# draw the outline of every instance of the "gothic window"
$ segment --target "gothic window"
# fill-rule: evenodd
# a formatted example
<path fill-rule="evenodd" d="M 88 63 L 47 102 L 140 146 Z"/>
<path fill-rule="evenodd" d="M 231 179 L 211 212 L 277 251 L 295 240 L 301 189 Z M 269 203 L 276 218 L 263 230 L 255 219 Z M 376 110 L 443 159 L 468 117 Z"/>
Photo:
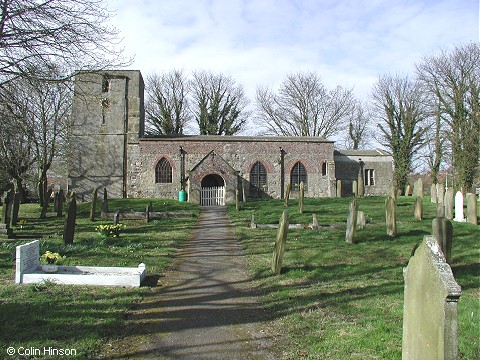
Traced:
<path fill-rule="evenodd" d="M 364 185 L 366 186 L 375 185 L 375 174 L 374 169 L 365 169 L 364 172 Z"/>
<path fill-rule="evenodd" d="M 267 184 L 267 174 L 265 166 L 259 161 L 257 161 L 252 167 L 250 171 L 250 188 L 253 190 L 264 190 L 264 189 Z"/>
<path fill-rule="evenodd" d="M 156 166 L 155 173 L 155 182 L 158 183 L 172 183 L 172 167 L 169 161 L 165 158 L 161 158 L 158 162 Z"/>
<path fill-rule="evenodd" d="M 302 182 L 304 183 L 304 187 L 306 190 L 307 186 L 307 173 L 305 167 L 301 162 L 297 162 L 293 167 L 291 171 L 290 177 L 291 189 L 294 190 L 299 190 L 300 188 L 300 183 Z"/>

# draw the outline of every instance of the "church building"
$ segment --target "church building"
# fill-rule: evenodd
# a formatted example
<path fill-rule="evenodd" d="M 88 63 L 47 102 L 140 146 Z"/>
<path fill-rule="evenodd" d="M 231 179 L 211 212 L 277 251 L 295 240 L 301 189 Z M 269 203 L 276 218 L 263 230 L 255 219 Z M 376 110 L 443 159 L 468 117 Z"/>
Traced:
<path fill-rule="evenodd" d="M 72 114 L 73 122 L 70 141 L 69 188 L 81 197 L 88 198 L 94 189 L 107 189 L 110 197 L 174 198 L 204 205 L 221 205 L 234 201 L 237 189 L 241 198 L 283 198 L 289 186 L 293 197 L 298 194 L 300 183 L 304 183 L 306 197 L 331 197 L 352 195 L 354 191 L 360 191 L 365 195 L 383 195 L 389 193 L 393 178 L 392 157 L 382 150 L 335 150 L 333 141 L 315 137 L 226 136 L 208 135 L 148 136 L 144 134 L 144 84 L 140 71 L 128 70 L 116 70 L 92 74 L 79 72 L 76 76 Z"/>

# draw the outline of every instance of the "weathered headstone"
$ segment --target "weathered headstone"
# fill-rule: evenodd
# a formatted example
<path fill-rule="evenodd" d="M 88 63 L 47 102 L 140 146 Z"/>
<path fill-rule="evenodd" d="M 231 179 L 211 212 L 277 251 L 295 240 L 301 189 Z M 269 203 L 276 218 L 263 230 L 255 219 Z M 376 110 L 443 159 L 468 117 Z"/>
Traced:
<path fill-rule="evenodd" d="M 66 214 L 64 226 L 64 232 L 63 237 L 65 245 L 73 244 L 75 230 L 76 220 L 76 207 L 77 209 L 75 193 L 72 193 L 70 200 L 67 204 Z"/>
<path fill-rule="evenodd" d="M 349 213 L 347 220 L 346 235 L 345 240 L 349 243 L 355 243 L 355 235 L 357 224 L 358 203 L 357 200 L 353 200 L 350 204 Z"/>
<path fill-rule="evenodd" d="M 444 201 L 444 217 L 450 220 L 453 219 L 453 202 L 454 204 L 453 197 L 453 190 L 454 189 L 450 188 L 445 192 Z"/>
<path fill-rule="evenodd" d="M 16 247 L 16 260 L 15 279 L 15 283 L 19 284 L 23 282 L 23 274 L 26 273 L 35 271 L 40 265 L 39 252 L 40 245 L 38 239 L 33 241 Z"/>
<path fill-rule="evenodd" d="M 433 203 L 437 203 L 437 194 L 436 185 L 432 183 L 430 191 L 431 201 Z"/>
<path fill-rule="evenodd" d="M 365 213 L 362 211 L 358 211 L 357 214 L 357 229 L 364 229 L 366 225 L 366 220 Z"/>
<path fill-rule="evenodd" d="M 299 197 L 298 210 L 299 213 L 303 213 L 304 207 L 304 182 L 301 182 L 300 185 Z"/>
<path fill-rule="evenodd" d="M 445 208 L 443 204 L 441 203 L 436 203 L 436 217 L 445 217 Z"/>
<path fill-rule="evenodd" d="M 96 207 L 97 201 L 97 189 L 94 189 L 93 193 L 92 191 L 92 197 L 90 213 L 90 220 L 93 221 L 95 220 Z"/>
<path fill-rule="evenodd" d="M 20 199 L 21 195 L 19 192 L 15 192 L 13 199 L 11 215 L 11 225 L 15 227 L 18 221 L 18 217 L 20 204 Z"/>
<path fill-rule="evenodd" d="M 235 189 L 235 198 L 236 210 L 239 211 L 239 190 L 237 189 Z"/>
<path fill-rule="evenodd" d="M 465 222 L 463 204 L 464 206 L 464 201 L 462 192 L 458 191 L 455 195 L 455 203 L 454 207 L 455 211 L 455 216 L 454 221 L 459 222 Z"/>
<path fill-rule="evenodd" d="M 257 228 L 257 226 L 255 222 L 255 215 L 253 214 L 252 213 L 251 218 L 250 227 L 253 228 Z"/>
<path fill-rule="evenodd" d="M 446 262 L 436 240 L 433 236 L 425 236 L 423 242 L 416 250 L 414 256 L 410 258 L 408 265 L 404 270 L 404 278 L 405 282 L 404 293 L 402 360 L 436 359 L 452 360 L 457 358 L 458 349 L 457 326 L 457 315 L 458 301 L 461 294 L 461 288 L 455 281 L 451 268 Z"/>
<path fill-rule="evenodd" d="M 467 193 L 467 222 L 471 224 L 477 225 L 478 221 L 477 216 L 477 202 L 476 195 L 472 193 Z"/>
<path fill-rule="evenodd" d="M 150 204 L 146 206 L 145 215 L 145 221 L 147 224 L 150 220 L 151 206 Z"/>
<path fill-rule="evenodd" d="M 316 214 L 313 214 L 312 217 L 312 229 L 314 230 L 318 230 L 319 226 L 318 219 Z"/>
<path fill-rule="evenodd" d="M 57 206 L 57 217 L 62 217 L 63 205 L 65 198 L 64 190 L 62 189 L 60 189 L 58 193 Z"/>
<path fill-rule="evenodd" d="M 445 187 L 442 183 L 438 183 L 437 186 L 437 203 L 444 203 Z"/>
<path fill-rule="evenodd" d="M 337 180 L 336 193 L 336 197 L 342 197 L 342 184 L 341 180 Z"/>
<path fill-rule="evenodd" d="M 273 255 L 272 260 L 272 264 L 271 269 L 273 273 L 277 275 L 280 274 L 282 265 L 285 248 L 286 241 L 288 233 L 289 223 L 288 211 L 285 209 L 280 219 Z"/>
<path fill-rule="evenodd" d="M 423 195 L 423 182 L 422 178 L 418 178 L 414 183 L 413 192 L 413 196 L 418 197 L 422 197 Z"/>
<path fill-rule="evenodd" d="M 107 190 L 108 189 L 104 188 L 103 196 L 102 211 L 102 217 L 104 217 L 104 213 L 105 214 L 109 212 L 108 201 L 108 197 Z"/>
<path fill-rule="evenodd" d="M 291 188 L 291 184 L 289 183 L 288 182 L 286 186 L 285 199 L 285 207 L 288 207 L 289 203 L 289 199 Z"/>
<path fill-rule="evenodd" d="M 432 234 L 437 240 L 445 258 L 447 263 L 451 263 L 451 255 L 453 235 L 453 228 L 451 223 L 448 219 L 441 217 L 437 217 L 432 220 Z"/>
<path fill-rule="evenodd" d="M 118 225 L 119 223 L 120 215 L 120 211 L 116 211 L 113 216 L 113 225 Z"/>
<path fill-rule="evenodd" d="M 389 196 L 386 200 L 386 216 L 387 234 L 393 238 L 396 234 L 396 203 L 395 199 Z"/>
<path fill-rule="evenodd" d="M 405 191 L 405 196 L 410 196 L 411 191 L 411 187 L 410 184 L 407 184 Z"/>
<path fill-rule="evenodd" d="M 414 211 L 414 217 L 419 220 L 422 220 L 423 218 L 423 202 L 422 197 L 417 197 L 415 198 Z"/>

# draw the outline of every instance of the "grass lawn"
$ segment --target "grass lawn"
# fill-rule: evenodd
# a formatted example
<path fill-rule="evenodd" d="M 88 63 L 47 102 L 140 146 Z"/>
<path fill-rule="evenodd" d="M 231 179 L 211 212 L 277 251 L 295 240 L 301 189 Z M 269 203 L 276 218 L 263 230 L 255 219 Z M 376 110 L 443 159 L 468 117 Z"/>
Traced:
<path fill-rule="evenodd" d="M 26 221 L 22 229 L 18 225 L 14 232 L 19 235 L 28 235 L 41 240 L 41 254 L 48 249 L 66 256 L 63 265 L 114 266 L 136 267 L 141 261 L 147 264 L 146 286 L 135 288 L 55 285 L 47 282 L 21 286 L 14 285 L 14 259 L 15 247 L 33 239 L 20 239 L 16 241 L 0 242 L 0 358 L 36 358 L 18 356 L 6 357 L 7 347 L 24 348 L 28 352 L 30 348 L 75 349 L 77 355 L 67 358 L 88 359 L 94 358 L 99 347 L 106 342 L 123 336 L 125 330 L 122 326 L 123 315 L 154 287 L 163 271 L 171 264 L 172 256 L 187 238 L 199 212 L 199 206 L 163 199 L 111 199 L 108 204 L 111 210 L 143 211 L 151 200 L 154 211 L 191 211 L 195 216 L 191 218 L 154 220 L 147 224 L 143 221 L 122 221 L 127 227 L 118 238 L 102 239 L 95 230 L 96 226 L 113 222 L 102 220 L 89 221 L 89 203 L 79 203 L 74 245 L 63 246 L 63 218 L 56 218 L 52 208 L 46 219 L 38 219 L 40 211 L 38 204 L 25 204 L 20 207 L 20 218 Z"/>
<path fill-rule="evenodd" d="M 346 219 L 351 198 L 305 199 L 304 214 L 298 214 L 298 200 L 290 200 L 289 211 L 290 223 L 302 223 L 306 225 L 312 222 L 312 214 L 316 213 L 321 229 L 316 232 L 307 229 L 289 230 L 282 273 L 276 277 L 270 274 L 270 266 L 276 230 L 268 229 L 252 229 L 248 227 L 253 213 L 256 223 L 278 223 L 281 213 L 285 208 L 282 200 L 267 200 L 242 203 L 240 211 L 236 211 L 234 205 L 229 207 L 229 213 L 237 228 L 237 233 L 248 253 L 248 262 L 266 309 L 272 320 L 271 334 L 278 334 L 285 359 L 292 359 L 304 355 L 311 359 L 401 359 L 403 302 L 403 268 L 407 265 L 412 249 L 427 235 L 431 234 L 431 221 L 435 215 L 435 207 L 426 196 L 423 200 L 425 221 L 414 220 L 414 197 L 399 197 L 397 209 L 397 236 L 392 239 L 386 234 L 384 197 L 359 198 L 359 210 L 364 211 L 368 222 L 365 229 L 357 231 L 357 244 L 349 244 L 345 242 Z M 462 288 L 462 294 L 458 306 L 459 359 L 480 359 L 480 265 L 479 226 L 453 222 L 452 270 L 457 281 Z"/>

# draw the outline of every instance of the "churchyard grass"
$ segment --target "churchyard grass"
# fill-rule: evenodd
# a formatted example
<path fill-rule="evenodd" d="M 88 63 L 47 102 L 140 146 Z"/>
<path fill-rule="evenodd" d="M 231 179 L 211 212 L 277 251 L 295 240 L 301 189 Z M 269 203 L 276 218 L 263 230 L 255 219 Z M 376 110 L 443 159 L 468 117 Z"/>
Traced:
<path fill-rule="evenodd" d="M 431 223 L 435 213 L 435 204 L 431 203 L 429 197 L 424 197 L 424 221 L 414 219 L 414 197 L 398 197 L 397 214 L 397 235 L 393 238 L 387 235 L 385 220 L 385 197 L 366 197 L 358 199 L 360 211 L 364 211 L 367 219 L 367 226 L 356 233 L 356 244 L 350 244 L 345 241 L 346 222 L 351 198 L 305 199 L 304 212 L 300 215 L 297 210 L 297 200 L 290 199 L 289 209 L 290 223 L 302 223 L 306 225 L 312 222 L 312 214 L 316 212 L 320 228 L 317 232 L 307 229 L 290 229 L 285 250 L 282 273 L 276 276 L 271 274 L 270 268 L 276 229 L 249 229 L 251 215 L 255 214 L 255 223 L 277 223 L 285 207 L 283 201 L 274 199 L 242 203 L 240 212 L 230 205 L 229 213 L 237 228 L 237 234 L 245 248 L 254 283 L 261 295 L 265 312 L 272 321 L 268 334 L 279 337 L 279 342 L 286 360 L 304 355 L 311 359 L 401 359 L 403 308 L 403 269 L 407 264 L 414 245 L 422 241 L 424 236 L 431 234 Z M 456 280 L 462 288 L 458 314 L 459 359 L 469 359 L 480 358 L 480 254 L 478 242 L 479 226 L 453 222 L 452 269 Z"/>
<path fill-rule="evenodd" d="M 94 228 L 101 224 L 112 224 L 111 220 L 99 220 L 101 204 L 97 206 L 98 211 L 97 220 L 90 221 L 90 203 L 78 203 L 77 223 L 73 245 L 64 246 L 62 237 L 64 218 L 56 217 L 52 205 L 46 219 L 39 219 L 40 209 L 38 204 L 22 204 L 20 208 L 20 223 L 15 229 L 16 234 L 33 238 L 5 242 L 0 240 L 0 358 L 6 358 L 6 348 L 42 349 L 51 347 L 57 349 L 76 349 L 77 355 L 68 358 L 93 359 L 99 347 L 109 341 L 123 336 L 127 330 L 123 325 L 123 316 L 128 310 L 148 294 L 151 286 L 155 286 L 163 271 L 171 264 L 172 256 L 187 238 L 199 212 L 199 206 L 163 199 L 109 199 L 109 209 L 128 211 L 144 211 L 151 200 L 154 211 L 191 211 L 195 216 L 188 218 L 153 220 L 147 223 L 143 220 L 130 220 L 120 221 L 127 226 L 117 238 L 102 238 Z M 142 262 L 147 263 L 147 276 L 144 287 L 136 288 L 56 285 L 50 282 L 19 286 L 14 284 L 14 255 L 16 246 L 40 237 L 42 235 L 40 253 L 49 250 L 66 256 L 63 265 L 111 266 L 122 266 L 135 267 Z M 11 359 L 22 358 L 13 355 Z"/>

